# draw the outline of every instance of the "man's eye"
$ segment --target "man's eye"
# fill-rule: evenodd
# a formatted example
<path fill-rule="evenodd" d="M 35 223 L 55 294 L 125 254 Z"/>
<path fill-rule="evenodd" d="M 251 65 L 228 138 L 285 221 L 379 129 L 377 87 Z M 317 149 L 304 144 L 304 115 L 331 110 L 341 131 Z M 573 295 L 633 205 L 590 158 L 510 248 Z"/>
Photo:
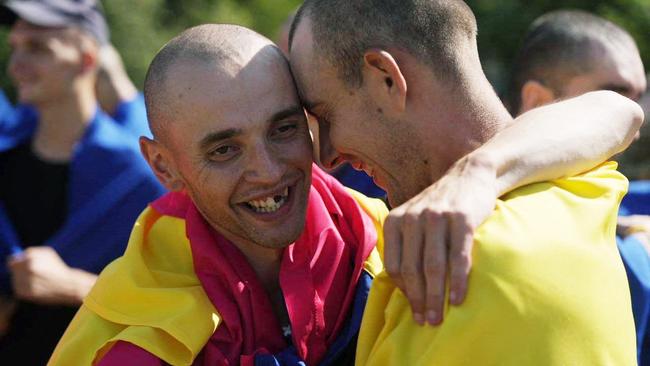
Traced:
<path fill-rule="evenodd" d="M 211 160 L 224 161 L 229 159 L 235 156 L 239 152 L 239 148 L 235 146 L 229 145 L 224 145 L 226 146 L 221 146 L 215 149 L 210 152 L 210 156 Z"/>
<path fill-rule="evenodd" d="M 273 132 L 274 137 L 285 138 L 292 136 L 298 128 L 296 123 L 290 123 L 292 124 L 288 124 L 282 125 L 275 129 L 274 134 Z"/>

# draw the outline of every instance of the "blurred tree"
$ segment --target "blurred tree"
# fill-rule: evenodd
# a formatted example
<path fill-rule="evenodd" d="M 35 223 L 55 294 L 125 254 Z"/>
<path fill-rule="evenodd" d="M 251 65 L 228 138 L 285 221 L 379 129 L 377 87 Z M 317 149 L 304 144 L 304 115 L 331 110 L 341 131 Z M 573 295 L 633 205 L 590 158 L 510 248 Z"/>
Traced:
<path fill-rule="evenodd" d="M 123 56 L 128 72 L 136 84 L 141 87 L 149 63 L 157 51 L 172 37 L 188 27 L 206 23 L 230 23 L 242 25 L 252 28 L 274 40 L 278 29 L 290 12 L 300 5 L 301 0 L 136 0 L 111 0 L 103 2 L 112 33 L 112 41 Z"/>

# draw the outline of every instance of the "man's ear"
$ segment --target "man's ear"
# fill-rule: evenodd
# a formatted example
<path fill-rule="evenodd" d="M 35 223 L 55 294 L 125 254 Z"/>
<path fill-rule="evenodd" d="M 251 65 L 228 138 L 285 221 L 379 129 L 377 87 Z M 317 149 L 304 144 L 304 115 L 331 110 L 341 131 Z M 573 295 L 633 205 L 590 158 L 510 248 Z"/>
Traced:
<path fill-rule="evenodd" d="M 141 152 L 147 162 L 159 181 L 170 191 L 179 191 L 185 188 L 184 183 L 176 171 L 172 163 L 169 159 L 170 155 L 165 147 L 161 145 L 158 141 L 147 138 L 143 136 L 139 140 Z"/>
<path fill-rule="evenodd" d="M 553 90 L 540 82 L 535 80 L 528 80 L 523 86 L 521 90 L 521 100 L 519 114 L 524 113 L 532 109 L 554 102 L 557 98 Z"/>
<path fill-rule="evenodd" d="M 406 109 L 407 83 L 397 62 L 393 56 L 385 50 L 377 49 L 372 49 L 364 52 L 364 73 L 363 71 L 364 82 L 369 84 L 369 91 L 373 99 L 380 105 L 391 105 L 395 108 L 397 112 L 402 112 Z"/>

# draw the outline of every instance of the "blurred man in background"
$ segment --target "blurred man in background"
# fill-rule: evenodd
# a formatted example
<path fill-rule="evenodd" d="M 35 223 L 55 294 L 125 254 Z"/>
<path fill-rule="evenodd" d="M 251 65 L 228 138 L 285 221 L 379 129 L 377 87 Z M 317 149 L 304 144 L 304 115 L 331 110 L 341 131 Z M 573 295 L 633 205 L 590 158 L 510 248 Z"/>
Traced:
<path fill-rule="evenodd" d="M 0 340 L 0 360 L 18 360 L 23 364 L 44 364 L 60 336 L 103 267 L 123 252 L 133 220 L 147 203 L 164 192 L 140 155 L 136 138 L 99 109 L 95 92 L 100 46 L 108 42 L 108 31 L 98 3 L 57 0 L 46 1 L 10 1 L 3 5 L 3 22 L 13 24 L 9 36 L 11 49 L 9 72 L 18 92 L 18 102 L 30 106 L 34 111 L 16 119 L 15 126 L 4 134 L 0 163 L 0 241 L 7 264 L 0 267 L 3 298 L 19 299 L 5 333 Z M 4 306 L 5 314 L 11 313 L 11 307 Z"/>
<path fill-rule="evenodd" d="M 630 34 L 616 24 L 590 13 L 574 10 L 563 10 L 548 13 L 535 20 L 527 32 L 513 67 L 513 74 L 507 102 L 513 115 L 518 115 L 534 108 L 596 90 L 611 90 L 638 102 L 647 87 L 644 67 L 636 43 Z M 626 236 L 633 231 L 648 230 L 641 224 L 648 221 L 647 215 L 620 219 L 618 247 L 624 262 L 630 287 L 637 334 L 637 345 L 639 364 L 650 365 L 650 355 L 644 355 L 642 351 L 650 346 L 650 340 L 646 335 L 650 313 L 650 257 L 645 245 L 639 239 L 643 240 L 644 236 Z M 642 213 L 637 207 L 645 200 L 636 193 L 623 200 L 622 210 L 625 214 Z M 636 189 L 631 183 L 630 190 Z"/>

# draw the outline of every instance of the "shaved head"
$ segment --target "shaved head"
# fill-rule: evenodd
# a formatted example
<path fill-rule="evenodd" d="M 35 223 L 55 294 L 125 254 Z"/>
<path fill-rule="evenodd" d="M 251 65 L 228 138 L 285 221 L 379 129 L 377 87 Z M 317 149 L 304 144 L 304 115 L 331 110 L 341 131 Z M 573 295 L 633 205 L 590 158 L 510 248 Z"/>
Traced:
<path fill-rule="evenodd" d="M 550 88 L 559 96 L 565 94 L 563 89 L 571 79 L 578 76 L 592 74 L 604 65 L 621 63 L 623 69 L 637 73 L 634 79 L 644 78 L 644 72 L 638 49 L 634 40 L 628 32 L 616 24 L 593 14 L 578 10 L 560 10 L 547 13 L 535 20 L 529 28 L 513 65 L 513 71 L 507 96 L 507 103 L 512 113 L 516 114 L 520 111 L 522 102 L 521 91 L 526 82 L 535 80 Z M 617 90 L 604 85 L 608 89 Z"/>
<path fill-rule="evenodd" d="M 232 25 L 203 25 L 186 30 L 163 47 L 153 60 L 145 81 L 145 97 L 149 122 L 155 140 L 141 137 L 140 144 L 142 152 L 158 179 L 170 190 L 187 192 L 204 218 L 214 229 L 236 245 L 249 258 L 270 257 L 275 249 L 284 247 L 295 241 L 304 226 L 311 179 L 312 147 L 305 114 L 296 90 L 286 57 L 271 41 L 250 30 Z M 261 207 L 272 201 L 275 207 Z"/>
<path fill-rule="evenodd" d="M 253 57 L 268 58 L 270 62 L 286 64 L 286 60 L 279 49 L 268 39 L 249 29 L 235 25 L 219 24 L 207 24 L 188 29 L 167 43 L 153 59 L 146 76 L 144 88 L 145 101 L 150 128 L 155 138 L 164 141 L 170 122 L 175 120 L 176 113 L 181 109 L 180 104 L 187 104 L 182 90 L 178 90 L 178 81 L 184 79 L 183 73 L 194 67 L 209 67 L 211 72 L 222 75 L 226 77 L 235 75 L 249 63 Z M 214 85 L 215 89 L 219 89 L 220 85 Z"/>

